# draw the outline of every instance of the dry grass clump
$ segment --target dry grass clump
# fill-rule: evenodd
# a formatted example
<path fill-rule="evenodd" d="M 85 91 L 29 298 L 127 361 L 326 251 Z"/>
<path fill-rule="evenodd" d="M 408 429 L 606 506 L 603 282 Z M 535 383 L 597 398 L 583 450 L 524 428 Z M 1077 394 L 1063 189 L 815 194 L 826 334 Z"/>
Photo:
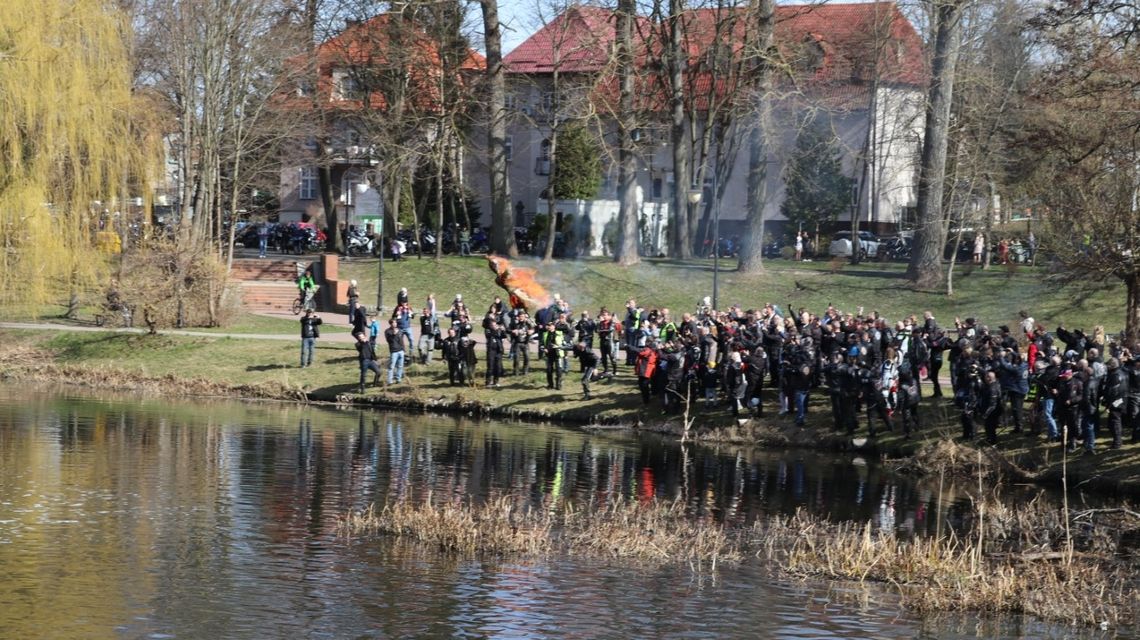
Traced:
<path fill-rule="evenodd" d="M 985 520 L 976 524 L 982 535 L 903 539 L 890 532 L 874 532 L 870 524 L 834 523 L 800 512 L 791 517 L 775 517 L 756 526 L 752 535 L 757 555 L 773 562 L 790 574 L 848 580 L 885 582 L 898 586 L 904 606 L 920 611 L 966 610 L 1031 614 L 1044 619 L 1081 624 L 1118 626 L 1132 621 L 1138 595 L 1131 565 L 1102 551 L 1110 536 L 1102 535 L 1097 540 L 1089 539 L 1088 551 L 1078 551 L 1066 545 L 1059 511 L 1032 504 L 1022 508 L 995 505 L 978 506 Z"/>
<path fill-rule="evenodd" d="M 378 511 L 372 505 L 364 511 L 350 514 L 341 520 L 338 527 L 342 535 L 386 534 L 409 538 L 435 546 L 443 550 L 470 553 L 545 555 L 554 549 L 554 541 L 552 536 L 553 518 L 548 514 L 518 509 L 509 498 L 501 497 L 477 506 L 468 504 L 448 502 L 435 505 L 429 496 L 422 505 L 404 501 L 386 505 Z"/>
<path fill-rule="evenodd" d="M 722 524 L 709 520 L 696 520 L 687 512 L 682 501 L 664 502 L 656 501 L 646 504 L 621 500 L 597 509 L 568 512 L 563 519 L 563 532 L 569 550 L 619 558 L 628 558 L 648 562 L 686 562 L 697 571 L 707 569 L 715 571 L 718 563 L 738 563 L 742 556 L 737 536 L 726 530 Z"/>
<path fill-rule="evenodd" d="M 1026 471 L 1016 467 L 994 448 L 976 448 L 964 445 L 951 439 L 943 439 L 925 444 L 897 467 L 900 472 L 922 475 L 943 474 L 948 477 L 975 478 L 979 476 L 990 479 L 996 479 L 1002 476 L 1024 478 L 1031 475 Z"/>
<path fill-rule="evenodd" d="M 736 538 L 717 523 L 693 521 L 687 514 L 682 503 L 653 502 L 646 504 L 621 500 L 597 508 L 536 510 L 518 506 L 510 497 L 498 497 L 482 503 L 434 503 L 429 496 L 422 504 L 401 502 L 350 514 L 338 526 L 342 535 L 384 534 L 410 538 L 450 551 L 466 553 L 514 554 L 538 556 L 558 553 L 627 559 L 650 563 L 688 563 L 695 571 L 714 570 L 719 563 L 739 561 L 742 556 Z"/>

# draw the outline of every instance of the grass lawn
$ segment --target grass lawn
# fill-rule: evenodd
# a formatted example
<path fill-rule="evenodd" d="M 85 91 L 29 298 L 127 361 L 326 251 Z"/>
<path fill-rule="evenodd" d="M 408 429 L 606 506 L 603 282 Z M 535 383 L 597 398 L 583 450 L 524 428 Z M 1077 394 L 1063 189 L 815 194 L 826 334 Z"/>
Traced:
<path fill-rule="evenodd" d="M 721 261 L 719 306 L 757 307 L 769 302 L 820 313 L 830 304 L 854 313 L 860 305 L 893 319 L 930 309 L 942 325 L 950 325 L 955 317 L 975 317 L 995 330 L 998 325 L 1017 323 L 1019 310 L 1025 310 L 1051 330 L 1060 322 L 1075 328 L 1103 324 L 1111 334 L 1124 326 L 1125 289 L 1112 281 L 1094 289 L 1063 286 L 1051 281 L 1043 268 L 993 266 L 989 271 L 967 265 L 955 266 L 955 296 L 946 296 L 944 291 L 915 291 L 904 278 L 905 264 L 882 263 L 854 266 L 845 264 L 835 273 L 831 262 L 766 261 L 766 272 L 756 275 L 736 274 L 734 260 Z M 674 261 L 652 259 L 627 268 L 599 259 L 559 260 L 548 266 L 527 258 L 518 263 L 538 269 L 538 281 L 570 302 L 574 309 L 596 311 L 602 306 L 623 313 L 625 300 L 633 296 L 645 309 L 667 307 L 675 314 L 694 310 L 699 300 L 712 292 L 713 269 L 711 260 Z M 502 295 L 483 257 L 470 257 L 447 257 L 440 261 L 412 258 L 396 263 L 387 260 L 384 266 L 384 307 L 392 309 L 399 287 L 408 287 L 413 307 L 420 309 L 428 293 L 435 293 L 439 310 L 446 311 L 456 293 L 462 293 L 470 309 L 482 315 L 495 295 Z M 342 277 L 357 279 L 367 305 L 374 306 L 378 267 L 374 259 L 354 259 L 341 264 Z"/>
<path fill-rule="evenodd" d="M 231 322 L 221 327 L 186 327 L 188 331 L 225 334 L 282 334 L 291 335 L 299 332 L 298 323 L 300 317 L 268 316 L 243 311 L 235 315 Z M 43 307 L 35 314 L 8 314 L 0 316 L 1 320 L 20 321 L 30 321 L 67 326 L 79 326 L 88 327 L 95 326 L 95 308 L 81 308 L 78 317 L 73 320 L 62 317 L 66 310 L 63 305 Z M 334 323 L 328 323 L 321 326 L 322 333 L 349 333 L 350 327 Z M 135 318 L 135 327 L 146 328 L 141 318 Z M 118 318 L 113 319 L 118 323 Z"/>

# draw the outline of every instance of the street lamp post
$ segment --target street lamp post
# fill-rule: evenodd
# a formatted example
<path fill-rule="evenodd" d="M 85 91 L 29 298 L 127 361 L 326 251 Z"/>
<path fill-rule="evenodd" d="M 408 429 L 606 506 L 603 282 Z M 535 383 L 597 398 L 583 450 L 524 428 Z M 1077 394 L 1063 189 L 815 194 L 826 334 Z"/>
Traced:
<path fill-rule="evenodd" d="M 702 197 L 702 190 L 695 184 L 687 191 L 688 201 L 692 207 L 698 206 Z M 716 257 L 717 253 L 715 246 L 715 238 L 714 241 L 714 266 L 713 295 L 715 301 L 717 287 L 717 268 Z M 684 224 L 683 220 L 681 223 Z"/>
<path fill-rule="evenodd" d="M 382 208 L 378 207 L 380 214 L 378 238 L 378 284 L 376 310 L 379 316 L 382 312 L 383 286 L 384 238 L 384 217 Z M 357 183 L 356 187 L 358 194 L 363 195 L 376 183 L 378 183 L 377 176 L 373 170 L 364 171 L 361 182 Z"/>

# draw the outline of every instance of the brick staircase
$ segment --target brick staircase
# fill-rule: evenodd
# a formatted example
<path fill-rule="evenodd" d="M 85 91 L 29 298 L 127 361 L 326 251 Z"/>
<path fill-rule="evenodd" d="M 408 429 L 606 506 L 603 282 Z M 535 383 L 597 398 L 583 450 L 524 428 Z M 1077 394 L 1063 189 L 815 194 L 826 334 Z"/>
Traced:
<path fill-rule="evenodd" d="M 289 312 L 298 292 L 295 282 L 297 275 L 296 261 L 288 259 L 239 259 L 234 261 L 230 276 L 241 283 L 244 305 L 251 311 Z"/>

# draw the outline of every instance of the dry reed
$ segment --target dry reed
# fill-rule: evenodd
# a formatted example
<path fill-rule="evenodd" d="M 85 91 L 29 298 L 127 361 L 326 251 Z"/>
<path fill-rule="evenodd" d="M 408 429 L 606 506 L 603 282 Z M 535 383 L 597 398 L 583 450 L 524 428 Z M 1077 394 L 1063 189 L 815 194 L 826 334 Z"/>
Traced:
<path fill-rule="evenodd" d="M 889 532 L 874 532 L 870 524 L 834 523 L 800 512 L 790 517 L 775 517 L 755 526 L 749 538 L 757 556 L 771 561 L 791 575 L 889 583 L 898 587 L 904 607 L 925 612 L 963 610 L 1032 614 L 1043 619 L 1078 624 L 1118 626 L 1132 622 L 1138 595 L 1130 564 L 1104 552 L 1112 537 L 1104 533 L 1088 537 L 1084 543 L 1087 550 L 1070 556 L 1064 550 L 1064 537 L 1058 512 L 1035 503 L 1017 509 L 995 503 L 984 506 L 986 518 L 981 535 L 902 539 Z"/>
<path fill-rule="evenodd" d="M 578 509 L 571 506 L 544 510 L 521 507 L 510 497 L 496 497 L 481 504 L 449 502 L 436 505 L 430 498 L 419 504 L 401 502 L 348 515 L 339 523 L 342 535 L 384 534 L 410 538 L 445 550 L 466 553 L 513 554 L 539 556 L 561 553 L 632 560 L 655 564 L 674 563 L 689 564 L 695 572 L 715 571 L 718 564 L 739 562 L 742 556 L 735 537 L 718 523 L 694 521 L 686 512 L 682 503 L 616 501 L 603 507 Z"/>

